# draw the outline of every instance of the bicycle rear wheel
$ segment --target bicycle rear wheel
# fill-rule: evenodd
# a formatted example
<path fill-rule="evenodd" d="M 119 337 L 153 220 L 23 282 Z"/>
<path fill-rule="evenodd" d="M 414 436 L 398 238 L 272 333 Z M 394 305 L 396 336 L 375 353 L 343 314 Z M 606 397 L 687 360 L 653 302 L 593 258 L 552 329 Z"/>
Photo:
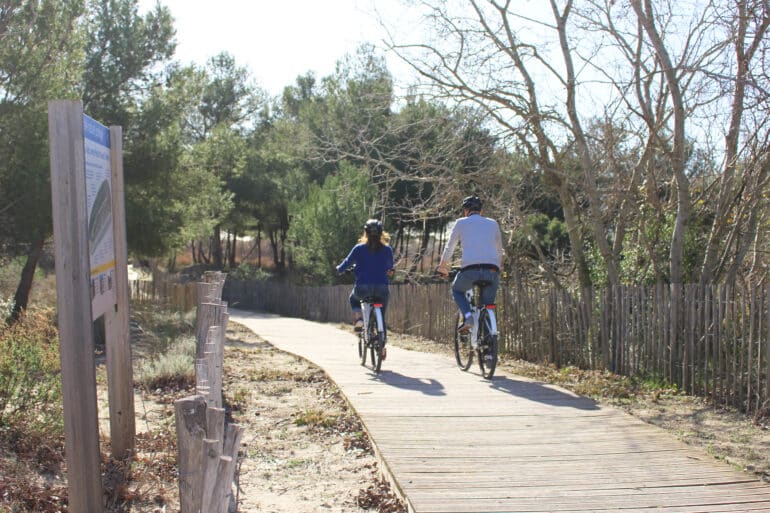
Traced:
<path fill-rule="evenodd" d="M 480 369 L 483 377 L 487 379 L 492 379 L 495 371 L 498 357 L 498 336 L 489 334 L 488 315 L 486 310 L 482 310 L 479 319 L 478 334 L 479 345 L 477 349 Z"/>
<path fill-rule="evenodd" d="M 380 345 L 381 343 L 377 327 L 377 322 L 375 309 L 372 307 L 370 314 L 368 324 L 368 334 L 370 358 L 372 369 L 378 373 L 381 365 L 381 360 Z"/>
<path fill-rule="evenodd" d="M 360 361 L 361 365 L 365 365 L 367 357 L 367 345 L 365 339 L 365 333 L 362 331 L 358 333 L 358 354 Z"/>
<path fill-rule="evenodd" d="M 384 345 L 384 337 L 383 333 L 378 332 L 375 339 L 375 343 L 373 345 L 373 370 L 377 373 L 379 373 L 381 369 L 382 359 L 382 349 Z"/>
<path fill-rule="evenodd" d="M 464 316 L 460 313 L 457 320 L 454 331 L 454 350 L 457 364 L 463 371 L 467 371 L 472 364 L 474 352 L 470 342 L 471 334 L 470 333 L 459 333 L 458 328 L 464 323 Z"/>

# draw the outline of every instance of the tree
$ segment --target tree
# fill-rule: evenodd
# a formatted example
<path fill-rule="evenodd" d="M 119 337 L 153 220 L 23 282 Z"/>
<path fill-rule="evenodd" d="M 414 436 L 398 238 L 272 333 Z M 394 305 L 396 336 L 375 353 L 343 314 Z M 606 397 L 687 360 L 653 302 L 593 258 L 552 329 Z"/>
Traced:
<path fill-rule="evenodd" d="M 723 14 L 724 26 L 734 53 L 732 64 L 734 72 L 726 75 L 724 89 L 732 93 L 728 125 L 724 141 L 725 153 L 715 211 L 700 274 L 700 283 L 707 283 L 719 277 L 721 269 L 725 268 L 725 258 L 718 258 L 721 243 L 729 231 L 729 240 L 738 240 L 737 231 L 743 231 L 747 236 L 738 246 L 738 255 L 745 255 L 749 241 L 758 233 L 756 229 L 760 204 L 756 202 L 762 197 L 762 185 L 767 183 L 767 144 L 768 132 L 763 123 L 754 124 L 754 130 L 746 130 L 747 124 L 744 114 L 747 101 L 755 108 L 768 105 L 767 78 L 755 64 L 758 58 L 769 50 L 766 36 L 770 22 L 770 7 L 766 1 L 737 0 Z M 749 215 L 730 215 L 737 203 L 736 196 L 746 198 Z M 745 180 L 738 176 L 742 151 L 740 147 L 742 132 L 746 151 L 743 155 Z M 731 230 L 728 219 L 746 219 L 748 216 L 748 229 L 739 227 L 742 223 L 735 222 Z M 730 273 L 733 277 L 742 260 L 742 256 L 734 259 Z"/>
<path fill-rule="evenodd" d="M 263 93 L 253 82 L 247 69 L 237 65 L 233 57 L 225 52 L 210 58 L 204 70 L 205 82 L 199 92 L 199 106 L 188 119 L 186 129 L 193 147 L 194 164 L 220 181 L 223 193 L 232 198 L 236 193 L 229 188 L 237 183 L 244 170 L 248 157 L 248 150 L 246 146 L 246 132 L 253 127 L 264 102 Z M 224 266 L 221 238 L 222 223 L 233 216 L 231 201 L 222 203 L 217 211 L 210 213 L 215 222 L 212 237 L 213 263 L 218 269 Z"/>
<path fill-rule="evenodd" d="M 639 263 L 652 262 L 655 279 L 679 284 L 690 278 L 708 282 L 737 270 L 759 234 L 759 199 L 767 183 L 763 155 L 768 125 L 749 113 L 767 110 L 767 77 L 760 59 L 767 49 L 768 3 L 762 0 L 712 0 L 675 4 L 650 0 L 549 0 L 550 14 L 534 5 L 525 15 L 509 0 L 486 2 L 411 2 L 423 10 L 435 37 L 414 42 L 391 40 L 390 47 L 424 79 L 423 90 L 446 101 L 475 105 L 486 112 L 508 144 L 527 153 L 562 206 L 580 284 L 590 284 L 583 240 L 600 255 L 594 277 L 605 275 L 610 286 L 639 273 L 628 267 L 627 255 L 641 256 L 636 245 L 629 247 L 626 240 L 632 233 L 647 251 Z M 711 144 L 720 126 L 726 126 L 722 148 Z M 702 163 L 724 160 L 720 170 L 704 172 Z M 696 254 L 691 243 L 704 239 L 705 254 Z M 703 217 L 693 220 L 693 205 Z M 665 254 L 661 250 L 664 237 L 668 237 Z"/>
<path fill-rule="evenodd" d="M 191 152 L 190 136 L 186 132 L 188 120 L 198 108 L 199 93 L 205 81 L 205 75 L 195 68 L 172 66 L 165 80 L 148 89 L 146 96 L 125 135 L 127 141 L 124 157 L 128 244 L 132 253 L 144 257 L 160 257 L 170 255 L 186 246 L 192 240 L 209 236 L 220 218 L 213 215 L 229 202 L 230 195 L 226 194 L 220 178 L 208 172 L 197 163 Z"/>
<path fill-rule="evenodd" d="M 88 0 L 88 10 L 84 21 L 86 65 L 82 80 L 84 110 L 92 117 L 107 125 L 129 126 L 131 122 L 131 113 L 152 84 L 153 74 L 159 68 L 155 65 L 166 61 L 173 56 L 176 44 L 172 18 L 169 10 L 157 3 L 154 8 L 143 16 L 138 15 L 138 0 Z"/>
<path fill-rule="evenodd" d="M 310 278 L 330 281 L 334 271 L 334 266 L 342 260 L 361 234 L 364 222 L 371 214 L 369 210 L 372 198 L 372 191 L 365 173 L 349 164 L 342 163 L 338 174 L 327 177 L 322 186 L 312 185 L 306 198 L 292 205 L 292 224 L 289 230 L 289 238 L 294 241 L 294 256 L 300 273 Z"/>
<path fill-rule="evenodd" d="M 0 30 L 11 31 L 2 35 L 4 44 L 0 54 L 4 114 L 0 123 L 14 122 L 4 130 L 3 153 L 9 156 L 0 172 L 2 190 L 12 194 L 23 190 L 23 194 L 9 197 L 4 212 L 12 228 L 20 233 L 11 233 L 12 240 L 26 244 L 27 259 L 15 297 L 14 318 L 27 306 L 33 276 L 44 241 L 50 237 L 52 231 L 46 120 L 47 100 L 53 98 L 74 98 L 82 95 L 85 104 L 95 109 L 90 113 L 107 116 L 98 120 L 108 124 L 125 121 L 132 92 L 137 92 L 130 85 L 147 76 L 147 70 L 172 52 L 170 18 L 166 9 L 158 7 L 143 19 L 136 14 L 136 0 L 116 0 L 109 2 L 57 2 L 11 2 L 8 9 L 1 9 Z M 96 99 L 110 98 L 110 94 L 120 97 L 107 108 Z M 144 26 L 144 30 L 132 31 L 137 26 Z"/>
<path fill-rule="evenodd" d="M 75 88 L 82 70 L 82 33 L 77 23 L 83 12 L 83 2 L 71 1 L 24 2 L 11 1 L 5 3 L 0 12 L 0 133 L 0 245 L 12 254 L 25 255 L 26 259 L 14 298 L 14 305 L 10 320 L 15 321 L 27 306 L 35 270 L 45 242 L 52 232 L 47 135 L 47 100 L 51 98 L 72 98 L 77 96 Z"/>
<path fill-rule="evenodd" d="M 419 2 L 435 35 L 434 40 L 411 43 L 391 41 L 389 46 L 425 80 L 438 97 L 462 104 L 472 104 L 483 110 L 498 126 L 504 139 L 526 152 L 546 178 L 545 182 L 558 196 L 561 202 L 581 285 L 586 286 L 591 283 L 583 247 L 586 232 L 591 233 L 599 249 L 609 282 L 614 285 L 619 282 L 617 259 L 612 251 L 594 174 L 596 159 L 587 143 L 577 102 L 582 84 L 573 61 L 573 44 L 568 32 L 572 1 L 566 1 L 561 8 L 555 0 L 550 2 L 551 20 L 534 21 L 539 30 L 551 30 L 553 39 L 559 42 L 559 54 L 547 51 L 541 41 L 524 39 L 526 32 L 518 30 L 522 22 L 530 19 L 514 9 L 510 1 L 471 2 L 466 10 L 449 2 Z M 583 189 L 587 197 L 588 216 L 581 216 L 574 190 Z M 575 155 L 581 165 L 569 173 L 563 161 Z M 555 95 L 548 97 L 541 91 L 555 91 Z"/>

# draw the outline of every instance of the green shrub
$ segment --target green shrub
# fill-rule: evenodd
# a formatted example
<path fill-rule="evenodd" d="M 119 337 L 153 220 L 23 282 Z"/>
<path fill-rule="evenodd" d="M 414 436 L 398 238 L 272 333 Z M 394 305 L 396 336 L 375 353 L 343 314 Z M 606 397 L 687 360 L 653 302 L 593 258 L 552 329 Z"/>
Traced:
<path fill-rule="evenodd" d="M 227 272 L 229 278 L 236 280 L 247 281 L 265 281 L 270 280 L 273 276 L 270 272 L 266 271 L 260 267 L 257 267 L 251 264 L 246 263 L 242 263 L 235 268 Z"/>
<path fill-rule="evenodd" d="M 136 381 L 150 391 L 160 388 L 183 388 L 194 384 L 195 378 L 195 366 L 194 366 L 196 346 L 195 338 L 189 337 L 179 337 L 168 344 L 168 349 L 154 358 L 146 361 L 141 366 Z"/>
<path fill-rule="evenodd" d="M 61 434 L 63 430 L 62 395 L 60 371 L 59 341 L 53 313 L 45 311 L 29 312 L 20 321 L 9 327 L 0 327 L 0 427 L 11 426 L 23 426 L 27 429 L 44 433 Z"/>

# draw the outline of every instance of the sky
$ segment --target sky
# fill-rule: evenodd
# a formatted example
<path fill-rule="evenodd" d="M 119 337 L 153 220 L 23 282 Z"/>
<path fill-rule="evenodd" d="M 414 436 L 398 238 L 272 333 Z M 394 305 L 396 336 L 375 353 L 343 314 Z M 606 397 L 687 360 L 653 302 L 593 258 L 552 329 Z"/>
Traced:
<path fill-rule="evenodd" d="M 233 55 L 237 64 L 249 68 L 257 83 L 271 95 L 279 95 L 285 86 L 293 84 L 297 76 L 313 70 L 318 78 L 332 74 L 336 63 L 347 53 L 353 53 L 360 43 L 368 41 L 379 45 L 386 34 L 377 22 L 372 9 L 372 0 L 221 0 L 215 3 L 208 0 L 159 0 L 161 4 L 167 6 L 175 20 L 177 45 L 176 58 L 183 63 L 195 62 L 202 65 L 211 57 L 223 51 Z M 387 58 L 388 69 L 396 76 L 404 66 L 392 56 Z M 139 0 L 140 14 L 150 10 L 157 0 Z M 388 0 L 388 5 L 397 6 L 396 0 Z"/>

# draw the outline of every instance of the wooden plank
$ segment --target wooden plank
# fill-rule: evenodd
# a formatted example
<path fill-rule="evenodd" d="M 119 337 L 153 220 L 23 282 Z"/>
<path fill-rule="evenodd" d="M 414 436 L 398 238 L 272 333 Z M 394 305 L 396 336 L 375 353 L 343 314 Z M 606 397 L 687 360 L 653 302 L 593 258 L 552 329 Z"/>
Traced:
<path fill-rule="evenodd" d="M 133 453 L 135 441 L 135 411 L 133 387 L 133 370 L 130 341 L 129 324 L 129 299 L 127 265 L 127 247 L 125 217 L 122 148 L 122 128 L 113 126 L 110 130 L 111 174 L 113 217 L 113 240 L 115 259 L 115 268 L 116 306 L 113 312 L 105 312 L 106 358 L 110 423 L 110 442 L 113 456 L 118 459 L 124 459 Z"/>
<path fill-rule="evenodd" d="M 82 106 L 80 102 L 59 100 L 48 103 L 51 176 L 52 211 L 55 246 L 55 260 L 58 326 L 59 332 L 68 490 L 70 511 L 78 513 L 103 512 L 94 351 L 94 341 L 92 325 L 89 260 L 90 256 L 86 232 L 88 224 Z"/>

